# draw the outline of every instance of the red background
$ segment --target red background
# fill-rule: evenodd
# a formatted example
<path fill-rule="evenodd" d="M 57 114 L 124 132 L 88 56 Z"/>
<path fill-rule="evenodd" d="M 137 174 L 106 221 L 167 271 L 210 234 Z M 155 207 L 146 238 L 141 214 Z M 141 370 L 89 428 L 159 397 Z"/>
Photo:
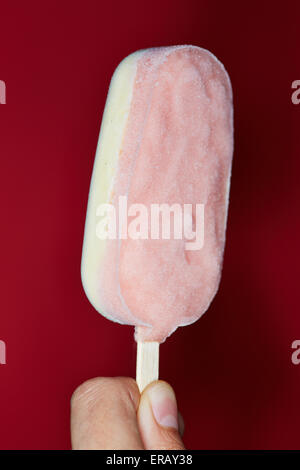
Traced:
<path fill-rule="evenodd" d="M 210 49 L 225 65 L 232 79 L 235 105 L 235 148 L 231 197 L 223 275 L 219 292 L 207 314 L 194 325 L 179 329 L 161 348 L 161 377 L 174 386 L 186 425 L 185 441 L 188 448 L 219 449 L 300 449 L 300 368 L 291 363 L 291 343 L 300 337 L 300 323 L 298 301 L 299 267 L 297 261 L 299 224 L 298 209 L 300 167 L 296 134 L 300 108 L 291 103 L 291 82 L 300 78 L 297 30 L 300 9 L 295 2 L 218 2 L 210 0 L 164 0 L 116 2 L 105 1 L 53 1 L 0 2 L 0 78 L 7 84 L 7 105 L 0 105 L 1 273 L 0 339 L 7 343 L 7 365 L 0 365 L 0 448 L 5 449 L 69 449 L 69 400 L 74 389 L 83 381 L 94 376 L 135 375 L 135 348 L 132 328 L 114 324 L 103 318 L 91 307 L 82 289 L 80 277 L 80 259 L 88 190 L 103 108 L 111 75 L 119 61 L 134 50 L 154 46 L 190 43 Z"/>

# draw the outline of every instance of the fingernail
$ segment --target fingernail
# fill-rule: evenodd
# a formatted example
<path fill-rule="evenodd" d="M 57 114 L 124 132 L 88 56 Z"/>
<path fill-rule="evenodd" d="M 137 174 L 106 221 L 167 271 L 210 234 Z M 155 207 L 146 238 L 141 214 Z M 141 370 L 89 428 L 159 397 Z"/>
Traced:
<path fill-rule="evenodd" d="M 174 429 L 178 430 L 178 415 L 176 399 L 173 389 L 165 382 L 158 382 L 150 387 L 147 393 L 149 398 L 153 413 L 156 420 L 160 426 L 169 427 L 176 428 Z"/>

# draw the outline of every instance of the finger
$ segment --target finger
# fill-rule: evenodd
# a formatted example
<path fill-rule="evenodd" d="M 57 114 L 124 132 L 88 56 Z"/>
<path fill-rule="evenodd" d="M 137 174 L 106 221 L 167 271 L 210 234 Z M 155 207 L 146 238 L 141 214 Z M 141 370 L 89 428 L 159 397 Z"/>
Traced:
<path fill-rule="evenodd" d="M 181 439 L 179 431 L 179 426 L 178 413 L 176 399 L 174 392 L 170 385 L 162 381 L 156 381 L 149 385 L 142 393 L 138 410 L 138 420 L 140 431 L 145 448 L 151 450 L 180 450 L 184 449 L 184 445 Z"/>
<path fill-rule="evenodd" d="M 89 380 L 78 387 L 74 393 L 71 400 L 71 429 L 72 449 L 80 449 L 95 450 L 100 449 L 121 450 L 119 449 L 139 450 L 144 448 L 141 439 L 138 427 L 136 414 L 140 396 L 136 383 L 132 378 L 118 377 L 116 378 L 97 378 Z"/>
<path fill-rule="evenodd" d="M 180 436 L 183 437 L 185 428 L 185 425 L 184 420 L 180 412 L 178 412 L 178 424 Z"/>

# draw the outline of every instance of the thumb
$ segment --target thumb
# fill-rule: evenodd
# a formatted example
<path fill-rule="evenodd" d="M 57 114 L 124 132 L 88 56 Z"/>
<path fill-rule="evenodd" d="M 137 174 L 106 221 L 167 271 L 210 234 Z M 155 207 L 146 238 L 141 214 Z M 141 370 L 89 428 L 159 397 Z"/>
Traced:
<path fill-rule="evenodd" d="M 88 381 L 79 386 L 72 396 L 71 405 L 71 426 L 72 448 L 75 450 L 95 450 L 99 449 L 120 450 L 124 449 L 131 450 L 142 450 L 143 446 L 139 431 L 136 415 L 140 395 L 135 380 L 124 377 L 104 378 L 99 377 Z"/>
<path fill-rule="evenodd" d="M 145 448 L 149 450 L 180 450 L 184 449 L 184 445 L 181 439 L 179 432 L 178 412 L 175 394 L 171 386 L 163 381 L 155 381 L 146 387 L 141 396 L 138 411 L 138 423 L 141 435 Z"/>

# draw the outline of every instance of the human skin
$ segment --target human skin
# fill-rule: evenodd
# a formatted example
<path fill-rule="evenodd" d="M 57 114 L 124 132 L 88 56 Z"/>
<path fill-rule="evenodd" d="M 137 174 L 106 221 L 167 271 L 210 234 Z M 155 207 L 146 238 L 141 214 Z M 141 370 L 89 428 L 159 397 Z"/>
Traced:
<path fill-rule="evenodd" d="M 71 429 L 72 449 L 77 450 L 154 450 L 183 450 L 184 446 L 181 436 L 183 432 L 183 420 L 177 409 L 176 397 L 170 385 L 163 381 L 156 381 L 147 386 L 141 395 L 134 379 L 125 377 L 117 377 L 113 378 L 96 378 L 89 380 L 78 387 L 73 394 L 71 401 Z"/>

